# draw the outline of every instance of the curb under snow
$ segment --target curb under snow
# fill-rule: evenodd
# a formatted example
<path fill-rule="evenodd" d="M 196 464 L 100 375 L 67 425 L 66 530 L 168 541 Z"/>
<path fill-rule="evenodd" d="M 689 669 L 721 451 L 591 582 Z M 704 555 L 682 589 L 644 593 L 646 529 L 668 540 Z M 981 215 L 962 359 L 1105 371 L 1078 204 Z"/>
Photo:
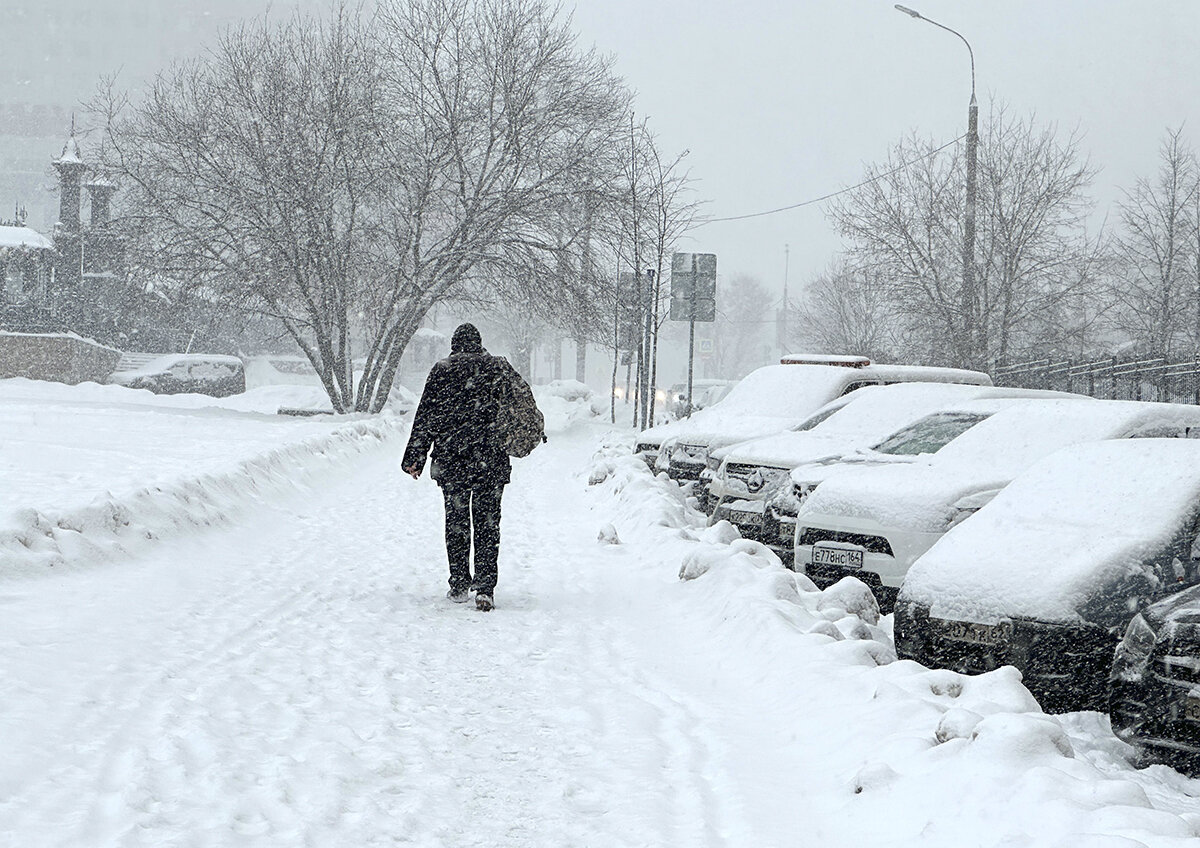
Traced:
<path fill-rule="evenodd" d="M 342 462 L 379 447 L 400 432 L 402 422 L 389 416 L 351 422 L 330 432 L 280 447 L 236 463 L 230 469 L 143 488 L 125 496 L 103 496 L 84 506 L 60 511 L 21 509 L 10 514 L 11 524 L 0 528 L 0 575 L 41 574 L 49 567 L 74 566 L 130 554 L 138 547 L 174 536 L 190 528 L 201 528 L 221 524 L 251 505 L 272 496 L 300 490 L 313 476 Z"/>

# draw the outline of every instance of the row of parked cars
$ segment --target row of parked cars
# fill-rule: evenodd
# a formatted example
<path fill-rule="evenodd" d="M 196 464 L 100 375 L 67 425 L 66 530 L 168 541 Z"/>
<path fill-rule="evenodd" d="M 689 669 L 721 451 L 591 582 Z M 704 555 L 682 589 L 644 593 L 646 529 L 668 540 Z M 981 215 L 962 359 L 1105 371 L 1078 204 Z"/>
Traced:
<path fill-rule="evenodd" d="M 884 611 L 893 611 L 897 652 L 901 657 L 973 674 L 1013 664 L 1046 710 L 1108 709 L 1115 730 L 1148 758 L 1200 770 L 1200 406 L 1100 400 L 1065 393 L 995 387 L 984 373 L 951 369 L 880 365 L 859 357 L 792 356 L 750 374 L 717 403 L 687 419 L 641 432 L 635 449 L 651 467 L 692 488 L 711 521 L 729 520 L 747 537 L 761 541 L 821 587 L 851 575 L 872 587 Z"/>

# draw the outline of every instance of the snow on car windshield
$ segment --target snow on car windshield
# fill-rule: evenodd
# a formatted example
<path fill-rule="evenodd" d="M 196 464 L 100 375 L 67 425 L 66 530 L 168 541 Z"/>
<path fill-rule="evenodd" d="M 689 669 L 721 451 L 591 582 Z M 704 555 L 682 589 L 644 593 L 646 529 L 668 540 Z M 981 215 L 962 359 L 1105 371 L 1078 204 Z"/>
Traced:
<path fill-rule="evenodd" d="M 874 447 L 874 451 L 888 455 L 904 455 L 911 456 L 935 453 L 954 439 L 975 425 L 989 417 L 987 413 L 956 413 L 951 412 L 931 415 L 895 433 Z"/>
<path fill-rule="evenodd" d="M 905 578 L 905 597 L 931 607 L 931 615 L 993 624 L 1002 615 L 1021 615 L 1051 621 L 1072 621 L 1093 590 L 1118 581 L 1174 538 L 1200 501 L 1200 443 L 1185 439 L 1111 440 L 1075 446 L 1054 453 L 1017 478 L 981 511 L 949 532 L 916 562 Z"/>

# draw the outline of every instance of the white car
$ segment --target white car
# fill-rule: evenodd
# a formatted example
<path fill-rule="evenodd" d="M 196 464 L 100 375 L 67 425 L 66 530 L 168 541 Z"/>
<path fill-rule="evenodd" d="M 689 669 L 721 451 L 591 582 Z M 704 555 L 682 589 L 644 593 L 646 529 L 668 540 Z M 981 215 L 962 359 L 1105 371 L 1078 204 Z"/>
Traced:
<path fill-rule="evenodd" d="M 1012 401 L 1010 406 L 971 426 L 928 460 L 900 467 L 875 467 L 847 470 L 820 483 L 806 498 L 798 512 L 793 565 L 820 585 L 829 585 L 847 575 L 856 575 L 875 590 L 883 606 L 890 607 L 910 565 L 954 526 L 978 510 L 1026 468 L 1055 451 L 1071 445 L 1118 438 L 1194 436 L 1200 428 L 1200 407 L 1176 404 L 1069 399 Z"/>
<path fill-rule="evenodd" d="M 701 507 L 712 515 L 712 521 L 727 520 L 736 525 L 744 537 L 769 544 L 790 559 L 793 538 L 780 539 L 777 523 L 766 519 L 765 504 L 783 488 L 792 486 L 789 471 L 798 466 L 811 463 L 831 464 L 847 458 L 851 453 L 874 446 L 890 435 L 933 413 L 974 400 L 1041 397 L 1068 397 L 1064 394 L 1025 389 L 936 383 L 903 383 L 865 388 L 827 404 L 799 426 L 777 434 L 713 450 L 710 458 L 721 462 L 716 470 L 705 470 L 700 477 L 708 483 L 700 497 Z"/>
<path fill-rule="evenodd" d="M 709 461 L 710 450 L 749 439 L 777 433 L 801 424 L 814 412 L 832 400 L 866 386 L 905 382 L 931 382 L 991 385 L 991 378 L 980 372 L 957 369 L 873 364 L 863 358 L 790 355 L 783 360 L 788 363 L 760 368 L 746 377 L 719 402 L 685 419 L 645 430 L 638 436 L 635 451 L 653 467 L 666 471 L 671 478 L 681 481 L 696 481 Z"/>

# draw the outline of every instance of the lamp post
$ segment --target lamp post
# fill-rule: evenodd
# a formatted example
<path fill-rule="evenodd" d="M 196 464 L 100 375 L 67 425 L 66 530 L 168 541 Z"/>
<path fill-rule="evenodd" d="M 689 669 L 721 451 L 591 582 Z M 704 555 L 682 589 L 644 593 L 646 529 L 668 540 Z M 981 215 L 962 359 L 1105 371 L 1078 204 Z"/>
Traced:
<path fill-rule="evenodd" d="M 978 113 L 975 86 L 975 66 L 972 48 L 966 38 L 956 31 L 922 15 L 918 12 L 897 3 L 894 8 L 913 18 L 927 22 L 958 37 L 968 49 L 971 69 L 971 94 L 969 103 L 966 145 L 966 197 L 964 223 L 963 262 L 963 281 L 961 297 L 961 308 L 963 315 L 963 333 L 967 342 L 963 358 L 965 365 L 974 366 L 979 364 L 978 358 L 983 349 L 981 334 L 977 325 L 977 291 L 974 262 L 975 251 L 978 135 L 977 120 Z"/>

